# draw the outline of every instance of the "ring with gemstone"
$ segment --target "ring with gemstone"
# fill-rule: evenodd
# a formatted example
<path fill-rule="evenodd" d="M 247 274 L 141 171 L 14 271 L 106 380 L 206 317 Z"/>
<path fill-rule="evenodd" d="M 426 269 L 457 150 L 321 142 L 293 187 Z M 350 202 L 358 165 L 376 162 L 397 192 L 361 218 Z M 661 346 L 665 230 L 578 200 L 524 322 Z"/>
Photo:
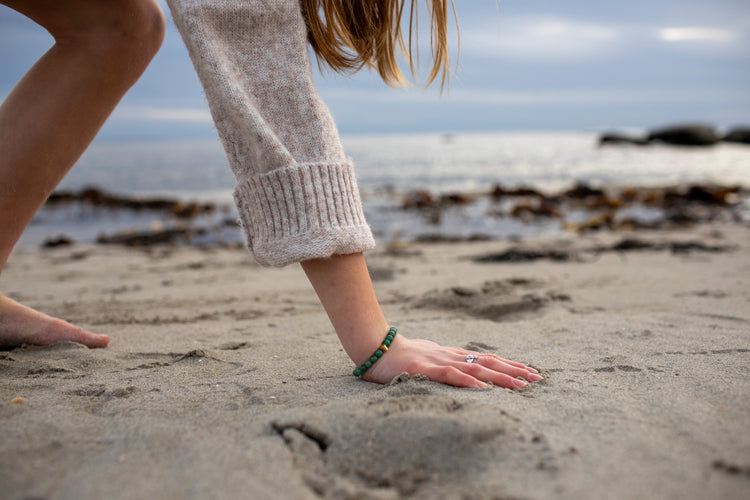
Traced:
<path fill-rule="evenodd" d="M 474 354 L 468 354 L 465 359 L 466 363 L 472 363 L 479 358 L 479 356 Z"/>

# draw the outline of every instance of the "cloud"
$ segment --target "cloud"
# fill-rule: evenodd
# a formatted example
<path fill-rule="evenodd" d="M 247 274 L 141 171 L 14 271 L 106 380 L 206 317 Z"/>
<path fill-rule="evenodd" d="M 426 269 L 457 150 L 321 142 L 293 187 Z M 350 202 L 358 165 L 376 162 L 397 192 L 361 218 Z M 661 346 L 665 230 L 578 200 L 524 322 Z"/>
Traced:
<path fill-rule="evenodd" d="M 734 99 L 739 101 L 750 102 L 750 94 L 740 91 L 714 90 L 710 89 L 698 91 L 667 89 L 669 90 L 592 89 L 582 90 L 540 91 L 529 92 L 524 91 L 466 90 L 458 91 L 453 98 L 460 102 L 472 102 L 508 105 L 560 105 L 600 103 L 604 104 L 617 102 L 622 103 L 655 103 L 678 102 L 714 102 L 717 98 L 724 99 Z"/>
<path fill-rule="evenodd" d="M 347 90 L 320 91 L 325 100 L 332 103 L 339 102 L 360 103 L 367 102 L 392 103 L 420 102 L 448 104 L 452 103 L 475 104 L 489 104 L 509 106 L 534 106 L 567 105 L 603 103 L 653 103 L 714 102 L 720 100 L 750 103 L 750 94 L 741 90 L 711 89 L 698 90 L 652 89 L 596 89 L 535 91 L 479 89 L 466 89 L 452 90 L 441 98 L 436 91 L 415 92 L 403 91 L 370 91 L 351 89 Z"/>
<path fill-rule="evenodd" d="M 725 43 L 732 43 L 737 37 L 733 31 L 727 29 L 700 27 L 668 27 L 659 30 L 659 38 L 668 42 L 702 42 Z"/>
<path fill-rule="evenodd" d="M 210 113 L 207 109 L 175 108 L 137 107 L 128 107 L 117 110 L 112 117 L 118 119 L 150 121 L 157 121 L 191 123 L 210 123 L 212 120 Z"/>
<path fill-rule="evenodd" d="M 603 23 L 554 17 L 529 18 L 523 17 L 500 17 L 497 23 L 486 22 L 462 31 L 461 38 L 461 50 L 467 52 L 500 58 L 522 59 L 535 61 L 585 59 L 597 56 L 610 50 L 620 38 L 621 32 L 613 26 Z"/>

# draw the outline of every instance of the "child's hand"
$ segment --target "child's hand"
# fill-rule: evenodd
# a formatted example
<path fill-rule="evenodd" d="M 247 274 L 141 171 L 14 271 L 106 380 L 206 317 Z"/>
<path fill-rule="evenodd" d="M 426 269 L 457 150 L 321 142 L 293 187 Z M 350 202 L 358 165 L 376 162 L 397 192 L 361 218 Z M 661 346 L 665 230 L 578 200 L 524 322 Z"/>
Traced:
<path fill-rule="evenodd" d="M 387 353 L 364 374 L 362 378 L 369 381 L 384 384 L 388 383 L 395 377 L 405 372 L 411 375 L 423 375 L 434 381 L 460 387 L 477 388 L 487 387 L 486 381 L 505 388 L 516 389 L 525 387 L 528 382 L 534 382 L 543 379 L 536 370 L 523 364 L 501 358 L 495 354 L 475 353 L 457 347 L 445 347 L 433 342 L 419 339 L 409 340 L 399 333 L 392 343 Z M 471 362 L 467 362 L 469 354 L 477 356 Z"/>

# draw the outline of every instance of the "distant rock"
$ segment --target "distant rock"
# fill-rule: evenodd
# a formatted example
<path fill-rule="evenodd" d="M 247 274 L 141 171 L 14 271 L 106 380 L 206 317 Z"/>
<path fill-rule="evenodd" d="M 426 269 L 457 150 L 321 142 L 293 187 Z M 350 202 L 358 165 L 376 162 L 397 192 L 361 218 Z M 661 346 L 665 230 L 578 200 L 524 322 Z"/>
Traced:
<path fill-rule="evenodd" d="M 73 245 L 75 243 L 73 239 L 66 235 L 61 235 L 54 237 L 46 238 L 42 244 L 42 248 L 55 248 Z"/>
<path fill-rule="evenodd" d="M 188 243 L 197 236 L 201 236 L 205 234 L 205 229 L 199 228 L 195 229 L 184 227 L 176 227 L 167 229 L 136 231 L 130 231 L 118 232 L 111 235 L 100 234 L 97 239 L 97 244 L 113 244 L 134 247 L 144 247 L 163 244 L 174 245 L 182 242 Z"/>
<path fill-rule="evenodd" d="M 401 206 L 403 209 L 424 208 L 430 207 L 436 204 L 436 200 L 430 192 L 425 190 L 414 190 L 406 194 L 403 199 Z"/>
<path fill-rule="evenodd" d="M 604 132 L 599 135 L 598 146 L 631 144 L 636 145 L 646 145 L 654 143 L 660 143 L 681 146 L 711 146 L 716 144 L 720 141 L 745 144 L 750 144 L 750 126 L 740 126 L 732 128 L 723 137 L 711 126 L 697 123 L 689 124 L 675 125 L 653 130 L 644 137 L 624 134 L 616 132 Z"/>
<path fill-rule="evenodd" d="M 585 199 L 591 197 L 595 197 L 602 196 L 605 194 L 603 190 L 598 188 L 593 188 L 588 185 L 584 183 L 578 182 L 575 186 L 565 191 L 562 195 L 570 198 Z"/>
<path fill-rule="evenodd" d="M 647 139 L 643 137 L 637 137 L 616 133 L 608 133 L 610 132 L 601 134 L 599 141 L 599 145 L 619 145 L 624 144 L 643 145 L 647 145 L 648 143 Z"/>
<path fill-rule="evenodd" d="M 204 203 L 192 202 L 184 203 L 176 199 L 162 198 L 143 198 L 127 195 L 123 196 L 111 194 L 96 186 L 88 186 L 78 192 L 64 191 L 56 191 L 50 195 L 45 204 L 50 206 L 63 205 L 78 202 L 101 208 L 141 211 L 146 210 L 161 211 L 182 219 L 190 219 L 197 216 L 214 212 L 217 208 L 212 202 Z"/>
<path fill-rule="evenodd" d="M 746 144 L 750 144 L 750 127 L 735 127 L 728 132 L 721 140 L 725 142 L 741 143 Z"/>
<path fill-rule="evenodd" d="M 673 145 L 688 146 L 710 146 L 715 144 L 719 141 L 719 137 L 714 128 L 706 125 L 698 124 L 688 124 L 684 125 L 677 125 L 655 130 L 650 133 L 647 138 L 649 142 L 660 142 Z"/>
<path fill-rule="evenodd" d="M 496 183 L 491 187 L 490 196 L 497 201 L 501 198 L 506 197 L 536 197 L 543 198 L 544 196 L 541 192 L 533 188 L 522 186 L 514 188 L 506 188 L 501 185 Z"/>

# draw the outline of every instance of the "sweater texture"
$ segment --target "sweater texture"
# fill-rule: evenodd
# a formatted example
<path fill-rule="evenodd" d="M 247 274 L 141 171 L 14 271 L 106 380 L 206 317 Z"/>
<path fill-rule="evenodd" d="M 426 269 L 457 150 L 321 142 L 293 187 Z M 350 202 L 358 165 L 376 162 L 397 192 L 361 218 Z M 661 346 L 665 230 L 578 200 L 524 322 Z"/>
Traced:
<path fill-rule="evenodd" d="M 366 251 L 376 246 L 371 231 L 365 220 L 352 164 L 344 153 L 335 124 L 327 108 L 315 90 L 307 47 L 307 29 L 299 0 L 168 0 L 173 19 L 182 36 L 205 92 L 213 119 L 236 179 L 234 196 L 248 248 L 262 265 L 282 266 L 298 261 Z"/>

